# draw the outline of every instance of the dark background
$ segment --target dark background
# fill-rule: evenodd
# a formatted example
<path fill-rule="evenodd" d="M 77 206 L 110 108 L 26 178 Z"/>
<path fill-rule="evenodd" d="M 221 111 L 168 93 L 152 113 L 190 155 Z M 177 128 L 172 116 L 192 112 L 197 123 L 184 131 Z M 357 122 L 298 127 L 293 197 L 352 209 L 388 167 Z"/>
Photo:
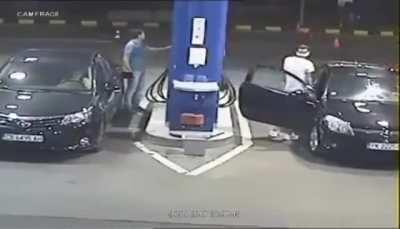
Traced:
<path fill-rule="evenodd" d="M 304 26 L 317 27 L 338 26 L 340 23 L 340 15 L 344 12 L 346 16 L 351 11 L 355 19 L 352 26 L 356 28 L 377 29 L 398 27 L 398 0 L 354 0 L 354 4 L 345 8 L 340 11 L 336 0 L 305 0 L 305 9 Z M 73 21 L 78 21 L 83 18 L 90 18 L 107 21 L 107 14 L 112 11 L 119 10 L 129 10 L 136 11 L 145 10 L 153 12 L 158 11 L 164 11 L 171 12 L 173 5 L 173 1 L 130 1 L 0 1 L 0 17 L 7 22 L 14 22 L 17 20 L 16 11 L 21 10 L 59 10 L 61 14 L 61 18 Z M 300 0 L 231 0 L 230 5 L 231 23 L 250 24 L 256 26 L 275 25 L 287 27 L 294 27 L 298 23 L 299 15 Z M 134 20 L 141 20 L 140 17 Z"/>

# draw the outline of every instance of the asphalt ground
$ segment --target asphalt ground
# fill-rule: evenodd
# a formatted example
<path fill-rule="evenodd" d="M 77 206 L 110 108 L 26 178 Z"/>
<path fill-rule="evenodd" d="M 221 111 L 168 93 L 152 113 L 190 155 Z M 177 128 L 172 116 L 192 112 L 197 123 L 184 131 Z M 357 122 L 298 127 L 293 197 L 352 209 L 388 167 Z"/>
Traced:
<path fill-rule="evenodd" d="M 264 138 L 269 126 L 251 122 L 251 131 L 255 138 L 253 147 L 221 166 L 195 177 L 179 175 L 158 163 L 134 147 L 130 139 L 110 135 L 106 139 L 105 150 L 90 154 L 56 154 L 35 151 L 15 152 L 0 150 L 0 228 L 10 228 L 17 216 L 19 222 L 29 223 L 29 217 L 70 217 L 74 219 L 109 220 L 124 220 L 157 222 L 294 227 L 396 227 L 398 223 L 397 187 L 398 171 L 392 164 L 384 160 L 380 163 L 375 162 L 384 156 L 379 154 L 370 161 L 363 154 L 351 157 L 355 152 L 344 152 L 347 156 L 339 158 L 316 158 L 297 144 L 285 143 L 272 143 Z M 246 33 L 231 33 L 228 46 L 225 72 L 237 86 L 242 80 L 248 67 L 257 63 L 279 65 L 281 57 L 288 54 L 301 39 L 292 34 Z M 309 42 L 313 48 L 313 58 L 320 60 L 343 58 L 385 63 L 397 63 L 398 58 L 394 40 L 372 37 L 360 38 L 344 37 L 344 50 L 338 51 L 333 48 L 332 37 L 315 37 Z M 33 39 L 23 33 L 18 36 L 0 36 L 0 64 L 16 50 L 31 47 L 97 47 L 107 53 L 115 62 L 119 61 L 121 44 L 109 40 L 112 34 L 89 33 L 83 37 L 76 35 L 55 40 L 51 30 L 38 35 Z M 168 52 L 149 53 L 149 74 L 147 84 L 168 64 Z M 149 45 L 161 46 L 169 43 L 168 31 L 148 31 Z M 65 225 L 65 218 L 59 221 L 47 222 L 51 225 Z"/>

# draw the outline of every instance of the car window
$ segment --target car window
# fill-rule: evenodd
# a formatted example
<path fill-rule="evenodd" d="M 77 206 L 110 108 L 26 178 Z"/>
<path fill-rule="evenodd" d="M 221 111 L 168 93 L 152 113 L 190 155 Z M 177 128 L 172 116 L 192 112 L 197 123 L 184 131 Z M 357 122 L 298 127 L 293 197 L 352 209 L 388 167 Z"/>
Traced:
<path fill-rule="evenodd" d="M 255 69 L 253 74 L 252 83 L 258 85 L 258 86 L 268 88 L 280 90 L 284 90 L 286 77 L 284 72 L 280 71 L 280 70 L 269 67 L 259 67 Z"/>
<path fill-rule="evenodd" d="M 50 61 L 42 60 L 31 62 L 30 61 L 22 63 L 16 61 L 8 63 L 0 72 L 0 86 L 12 89 L 19 90 L 23 89 L 28 90 L 58 90 L 79 91 L 92 90 L 91 77 L 88 66 L 84 63 L 70 59 L 65 60 L 55 58 Z"/>

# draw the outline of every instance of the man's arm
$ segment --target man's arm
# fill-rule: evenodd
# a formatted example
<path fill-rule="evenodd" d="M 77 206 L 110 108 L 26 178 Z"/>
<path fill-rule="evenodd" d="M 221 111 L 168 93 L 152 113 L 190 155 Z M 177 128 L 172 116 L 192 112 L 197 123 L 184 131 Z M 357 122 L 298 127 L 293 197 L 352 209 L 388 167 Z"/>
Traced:
<path fill-rule="evenodd" d="M 124 49 L 122 60 L 123 60 L 123 71 L 128 72 L 132 72 L 132 70 L 130 64 L 130 60 L 133 48 L 133 44 L 131 41 L 127 43 Z"/>
<path fill-rule="evenodd" d="M 125 57 L 124 55 L 123 60 L 123 71 L 126 72 L 132 72 L 132 70 L 130 66 L 129 59 L 129 57 Z"/>
<path fill-rule="evenodd" d="M 150 51 L 162 51 L 170 49 L 172 47 L 170 44 L 169 46 L 161 47 L 156 47 L 146 46 L 146 49 Z"/>
<path fill-rule="evenodd" d="M 315 71 L 315 67 L 314 65 L 310 60 L 309 65 L 305 73 L 306 77 L 305 79 L 307 84 L 312 85 L 313 81 L 313 74 Z"/>

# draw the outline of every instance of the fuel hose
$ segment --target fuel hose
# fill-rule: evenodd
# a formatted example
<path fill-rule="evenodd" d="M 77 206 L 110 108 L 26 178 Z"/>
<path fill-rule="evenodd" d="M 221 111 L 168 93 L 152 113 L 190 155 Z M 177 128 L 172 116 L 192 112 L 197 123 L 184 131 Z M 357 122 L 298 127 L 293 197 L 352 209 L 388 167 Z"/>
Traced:
<path fill-rule="evenodd" d="M 167 88 L 166 82 L 168 82 L 169 69 L 167 67 L 146 90 L 145 96 L 148 101 L 154 103 L 167 103 L 168 95 L 166 94 Z M 220 90 L 219 107 L 223 108 L 228 107 L 233 105 L 237 98 L 237 94 L 233 84 L 229 79 L 229 78 L 224 75 L 220 84 L 219 85 Z"/>

